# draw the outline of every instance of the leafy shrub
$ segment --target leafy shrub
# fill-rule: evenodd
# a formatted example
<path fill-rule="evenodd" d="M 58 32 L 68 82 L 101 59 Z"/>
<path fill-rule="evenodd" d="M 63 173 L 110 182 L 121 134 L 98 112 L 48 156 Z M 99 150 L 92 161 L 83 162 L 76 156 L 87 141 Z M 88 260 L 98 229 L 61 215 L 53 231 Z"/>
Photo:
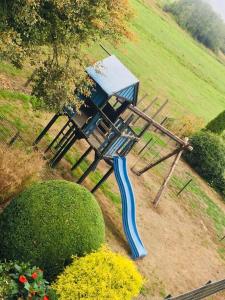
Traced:
<path fill-rule="evenodd" d="M 7 148 L 3 146 L 0 146 L 0 204 L 7 201 L 14 196 L 23 190 L 27 185 L 36 180 L 37 180 L 42 170 L 45 162 L 41 159 L 39 154 L 35 152 L 27 153 L 19 149 Z"/>
<path fill-rule="evenodd" d="M 0 263 L 0 299 L 6 299 L 10 300 L 17 299 L 26 299 L 35 300 L 42 299 L 47 300 L 49 299 L 48 295 L 49 291 L 48 283 L 43 277 L 43 271 L 36 267 L 32 267 L 28 264 L 16 262 L 10 262 L 6 263 Z"/>
<path fill-rule="evenodd" d="M 222 112 L 215 118 L 208 123 L 206 127 L 206 130 L 208 130 L 214 133 L 221 135 L 225 130 L 225 110 Z"/>
<path fill-rule="evenodd" d="M 62 274 L 61 273 L 52 287 L 59 296 L 59 300 L 74 299 L 94 299 L 103 300 L 107 299 L 124 300 L 128 300 L 138 295 L 143 285 L 143 279 L 141 275 L 138 271 L 134 263 L 127 258 L 112 252 L 104 246 L 98 251 L 90 254 L 82 258 L 73 258 L 72 264 L 66 268 Z"/>
<path fill-rule="evenodd" d="M 201 176 L 207 180 L 210 185 L 214 187 L 225 195 L 225 144 L 223 140 L 218 136 L 212 133 L 205 131 L 200 131 L 191 137 L 191 143 L 194 148 L 192 152 L 186 152 L 184 156 L 190 164 Z"/>
<path fill-rule="evenodd" d="M 35 184 L 26 190 L 9 204 L 0 216 L 0 238 L 1 242 L 0 253 L 0 259 L 17 259 L 21 261 L 28 261 L 44 269 L 47 278 L 52 278 L 59 273 L 70 260 L 72 255 L 76 255 L 81 256 L 99 248 L 104 241 L 104 223 L 102 214 L 98 204 L 92 194 L 80 185 L 62 180 L 53 180 Z"/>

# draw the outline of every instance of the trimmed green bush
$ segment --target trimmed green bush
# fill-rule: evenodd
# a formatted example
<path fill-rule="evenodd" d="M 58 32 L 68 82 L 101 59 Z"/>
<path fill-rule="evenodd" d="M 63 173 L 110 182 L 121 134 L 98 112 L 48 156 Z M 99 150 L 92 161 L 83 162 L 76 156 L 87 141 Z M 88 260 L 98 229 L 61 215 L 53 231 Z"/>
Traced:
<path fill-rule="evenodd" d="M 218 136 L 210 132 L 204 131 L 200 131 L 191 137 L 190 141 L 193 147 L 194 148 L 192 152 L 187 152 L 183 155 L 187 161 L 203 178 L 207 180 L 210 185 L 215 188 L 219 191 L 225 196 L 225 144 L 223 140 Z"/>
<path fill-rule="evenodd" d="M 18 260 L 31 263 L 39 266 L 45 270 L 47 278 L 54 278 L 70 261 L 72 255 L 76 255 L 81 256 L 99 248 L 104 241 L 105 235 L 104 222 L 102 214 L 99 206 L 93 195 L 82 186 L 69 182 L 61 180 L 54 180 L 36 184 L 26 190 L 10 203 L 10 204 L 0 216 L 0 259 L 14 260 Z"/>
<path fill-rule="evenodd" d="M 207 130 L 220 135 L 225 131 L 225 109 L 224 111 L 220 113 L 217 117 L 212 120 L 207 124 L 206 129 Z"/>

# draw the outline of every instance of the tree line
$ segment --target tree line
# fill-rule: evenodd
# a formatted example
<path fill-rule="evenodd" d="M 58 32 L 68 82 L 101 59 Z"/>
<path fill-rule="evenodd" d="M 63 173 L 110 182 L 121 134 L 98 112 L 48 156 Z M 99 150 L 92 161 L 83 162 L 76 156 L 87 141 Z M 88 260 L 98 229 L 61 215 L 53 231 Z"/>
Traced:
<path fill-rule="evenodd" d="M 225 24 L 218 14 L 212 9 L 210 5 L 201 0 L 179 0 L 164 6 L 164 10 L 171 13 L 175 16 L 176 20 L 180 26 L 190 32 L 193 37 L 207 47 L 216 52 L 220 50 L 225 54 Z"/>

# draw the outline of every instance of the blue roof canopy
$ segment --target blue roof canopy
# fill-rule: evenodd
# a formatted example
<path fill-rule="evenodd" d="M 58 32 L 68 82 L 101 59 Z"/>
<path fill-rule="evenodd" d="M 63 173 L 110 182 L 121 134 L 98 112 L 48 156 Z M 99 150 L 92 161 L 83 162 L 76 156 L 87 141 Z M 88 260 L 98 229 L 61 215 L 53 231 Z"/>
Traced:
<path fill-rule="evenodd" d="M 86 70 L 89 76 L 100 86 L 103 91 L 107 94 L 108 98 L 114 95 L 124 99 L 124 100 L 136 105 L 137 101 L 138 93 L 139 80 L 121 63 L 119 59 L 112 55 L 98 62 L 93 66 L 88 67 Z"/>

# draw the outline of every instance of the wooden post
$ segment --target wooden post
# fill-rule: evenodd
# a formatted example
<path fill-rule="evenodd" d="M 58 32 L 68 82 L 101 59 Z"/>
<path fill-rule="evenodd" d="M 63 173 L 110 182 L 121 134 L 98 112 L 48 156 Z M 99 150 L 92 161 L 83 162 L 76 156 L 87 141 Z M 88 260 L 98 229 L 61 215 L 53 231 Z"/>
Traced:
<path fill-rule="evenodd" d="M 46 126 L 39 135 L 33 143 L 33 146 L 37 145 L 44 136 L 49 130 L 53 125 L 59 117 L 61 115 L 59 111 L 58 113 L 56 113 Z"/>
<path fill-rule="evenodd" d="M 153 204 L 155 208 L 157 207 L 162 196 L 172 175 L 179 160 L 184 150 L 184 147 L 181 147 L 179 152 L 177 154 L 175 158 L 167 175 L 163 182 L 163 183 L 160 188 L 160 189 L 157 194 L 153 202 Z M 188 138 L 185 138 L 185 142 L 188 146 Z"/>

